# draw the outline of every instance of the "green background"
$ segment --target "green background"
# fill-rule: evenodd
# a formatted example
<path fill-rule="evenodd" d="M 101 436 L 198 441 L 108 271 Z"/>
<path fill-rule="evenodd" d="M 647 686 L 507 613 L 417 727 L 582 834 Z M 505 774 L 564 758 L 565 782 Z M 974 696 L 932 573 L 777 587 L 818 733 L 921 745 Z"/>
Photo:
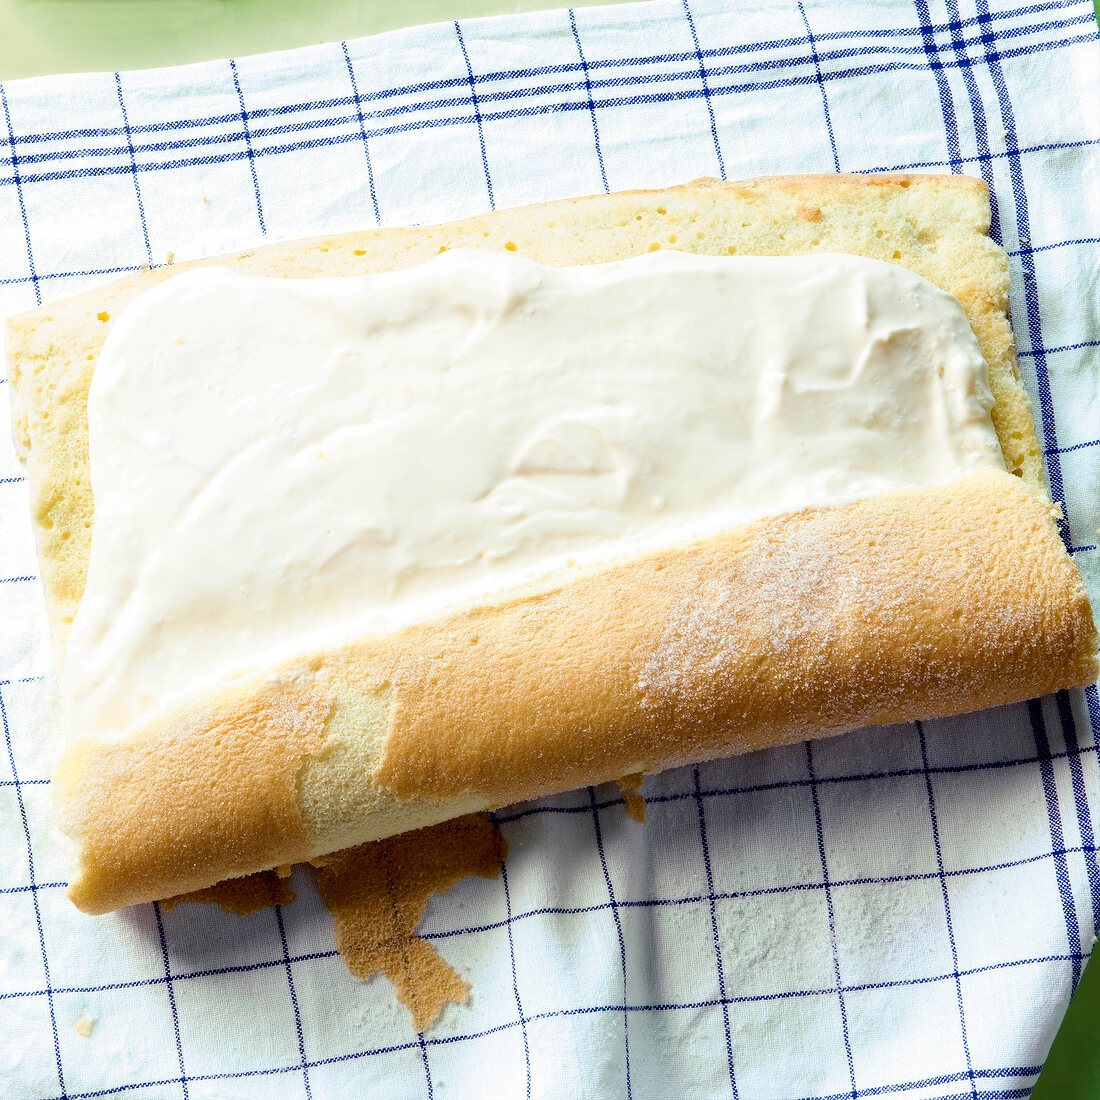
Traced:
<path fill-rule="evenodd" d="M 62 72 L 148 68 L 293 47 L 354 37 L 437 20 L 529 11 L 557 5 L 548 0 L 245 0 L 0 0 L 0 80 Z M 1080 1097 L 1100 1097 L 1100 1044 L 1093 1040 L 1100 1014 L 1100 961 L 1087 969 L 1033 1095 L 1038 1100 L 1075 1100 Z M 587 6 L 591 0 L 574 0 L 574 6 Z"/>
<path fill-rule="evenodd" d="M 0 0 L 0 79 L 64 72 L 149 68 L 282 49 L 345 39 L 433 21 L 536 10 L 567 5 L 566 0 L 363 0 Z M 573 6 L 591 6 L 594 0 L 575 0 Z"/>

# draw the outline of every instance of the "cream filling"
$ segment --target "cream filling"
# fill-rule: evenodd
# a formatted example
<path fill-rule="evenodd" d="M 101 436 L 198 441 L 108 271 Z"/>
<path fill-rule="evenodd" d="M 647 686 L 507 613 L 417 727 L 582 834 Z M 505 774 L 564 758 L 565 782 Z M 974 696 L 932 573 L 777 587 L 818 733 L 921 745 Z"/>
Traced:
<path fill-rule="evenodd" d="M 116 321 L 96 365 L 88 406 L 94 526 L 86 588 L 69 637 L 61 690 L 70 732 L 111 734 L 247 669 L 431 617 L 561 573 L 674 545 L 769 514 L 833 505 L 904 488 L 940 484 L 1004 462 L 992 424 L 986 365 L 958 300 L 904 268 L 852 256 L 720 258 L 668 251 L 603 265 L 553 269 L 510 255 L 455 250 L 402 272 L 305 280 L 254 277 L 214 265 L 176 276 L 137 298 Z"/>

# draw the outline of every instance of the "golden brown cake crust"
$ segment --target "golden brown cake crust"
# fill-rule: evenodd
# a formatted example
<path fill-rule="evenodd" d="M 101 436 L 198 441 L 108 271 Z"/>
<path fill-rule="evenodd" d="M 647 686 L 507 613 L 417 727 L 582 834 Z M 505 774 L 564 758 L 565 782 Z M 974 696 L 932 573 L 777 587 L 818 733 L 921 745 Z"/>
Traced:
<path fill-rule="evenodd" d="M 507 249 L 553 264 L 597 263 L 664 246 L 729 255 L 853 252 L 908 266 L 960 298 L 990 368 L 995 421 L 1010 473 L 986 472 L 949 485 L 768 519 L 699 543 L 553 582 L 489 606 L 256 673 L 114 742 L 79 741 L 65 754 L 54 785 L 64 829 L 77 841 L 79 864 L 69 894 L 91 913 L 200 889 L 216 881 L 355 845 L 516 799 L 862 725 L 958 713 L 1094 680 L 1097 638 L 1080 576 L 1059 542 L 1041 480 L 1041 457 L 1027 398 L 1019 385 L 1007 315 L 1007 258 L 988 238 L 988 196 L 983 183 L 963 178 L 821 176 L 726 184 L 708 180 L 662 191 L 623 193 L 485 215 L 444 226 L 374 231 L 271 247 L 216 261 L 275 276 L 342 275 L 407 266 L 453 246 Z M 9 332 L 10 373 L 18 393 L 17 434 L 29 474 L 43 574 L 59 654 L 83 588 L 93 518 L 87 467 L 86 389 L 111 318 L 139 291 L 190 264 L 140 275 L 13 319 Z"/>
<path fill-rule="evenodd" d="M 263 909 L 290 904 L 297 898 L 290 886 L 288 877 L 282 877 L 275 869 L 223 880 L 210 887 L 161 900 L 161 907 L 167 912 L 180 903 L 191 902 L 217 905 L 224 910 L 242 916 L 249 916 Z"/>
<path fill-rule="evenodd" d="M 93 880 L 82 874 L 70 886 L 70 897 L 89 911 L 194 892 L 226 878 L 304 860 L 315 854 L 296 800 L 296 779 L 305 757 L 322 752 L 331 704 L 325 691 L 291 676 L 264 680 L 245 696 L 224 695 L 189 707 L 158 723 L 154 732 L 109 744 L 90 739 L 77 741 L 65 753 L 54 776 L 55 799 L 65 831 L 80 838 L 82 863 L 95 868 L 127 899 L 106 906 L 90 897 L 87 906 L 81 903 Z"/>

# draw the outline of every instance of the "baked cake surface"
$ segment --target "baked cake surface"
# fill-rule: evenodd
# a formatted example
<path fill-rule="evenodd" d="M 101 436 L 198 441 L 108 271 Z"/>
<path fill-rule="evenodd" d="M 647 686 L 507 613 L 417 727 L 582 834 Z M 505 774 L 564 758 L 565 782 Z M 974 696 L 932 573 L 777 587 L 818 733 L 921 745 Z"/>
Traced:
<path fill-rule="evenodd" d="M 956 713 L 1094 680 L 1096 635 L 1080 577 L 1058 539 L 1043 486 L 1040 446 L 1016 366 L 1007 308 L 1007 258 L 988 237 L 989 207 L 985 184 L 963 177 L 808 176 L 730 183 L 707 180 L 660 191 L 623 193 L 498 212 L 442 226 L 371 231 L 279 245 L 208 261 L 276 277 L 347 275 L 396 269 L 457 247 L 514 251 L 551 265 L 598 263 L 665 247 L 727 256 L 847 252 L 904 265 L 959 298 L 989 367 L 993 417 L 1008 472 L 986 471 L 940 488 L 907 491 L 838 508 L 781 516 L 410 628 L 297 659 L 225 686 L 112 742 L 77 740 L 62 761 L 55 786 L 63 827 L 76 841 L 80 866 L 69 893 L 91 912 L 202 888 L 221 878 L 299 860 L 519 798 L 863 725 Z M 148 272 L 12 319 L 8 339 L 17 444 L 28 471 L 42 573 L 59 660 L 84 587 L 94 516 L 88 473 L 87 394 L 96 359 L 113 319 L 141 291 L 191 264 Z"/>

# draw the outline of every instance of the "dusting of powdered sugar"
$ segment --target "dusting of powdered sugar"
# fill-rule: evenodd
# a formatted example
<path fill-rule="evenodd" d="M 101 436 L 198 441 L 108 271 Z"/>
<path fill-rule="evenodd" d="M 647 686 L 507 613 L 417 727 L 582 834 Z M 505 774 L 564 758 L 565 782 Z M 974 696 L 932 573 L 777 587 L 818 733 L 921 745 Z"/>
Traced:
<path fill-rule="evenodd" d="M 858 507 L 806 511 L 761 522 L 746 539 L 716 554 L 673 598 L 659 642 L 641 665 L 636 682 L 643 711 L 665 713 L 681 728 L 704 722 L 719 714 L 736 727 L 740 715 L 748 733 L 769 716 L 751 711 L 752 698 L 768 698 L 789 712 L 787 719 L 776 719 L 775 740 L 854 726 L 903 701 L 918 680 L 939 679 L 946 671 L 943 650 L 923 635 L 918 618 L 928 600 L 941 603 L 952 574 L 965 587 L 966 562 L 975 565 L 972 546 L 954 562 L 939 560 L 934 582 L 913 552 L 916 535 L 858 514 Z M 982 675 L 948 659 L 954 676 Z M 737 751 L 737 728 L 729 733 L 731 751 Z M 822 725 L 805 726 L 810 714 L 818 714 Z"/>

